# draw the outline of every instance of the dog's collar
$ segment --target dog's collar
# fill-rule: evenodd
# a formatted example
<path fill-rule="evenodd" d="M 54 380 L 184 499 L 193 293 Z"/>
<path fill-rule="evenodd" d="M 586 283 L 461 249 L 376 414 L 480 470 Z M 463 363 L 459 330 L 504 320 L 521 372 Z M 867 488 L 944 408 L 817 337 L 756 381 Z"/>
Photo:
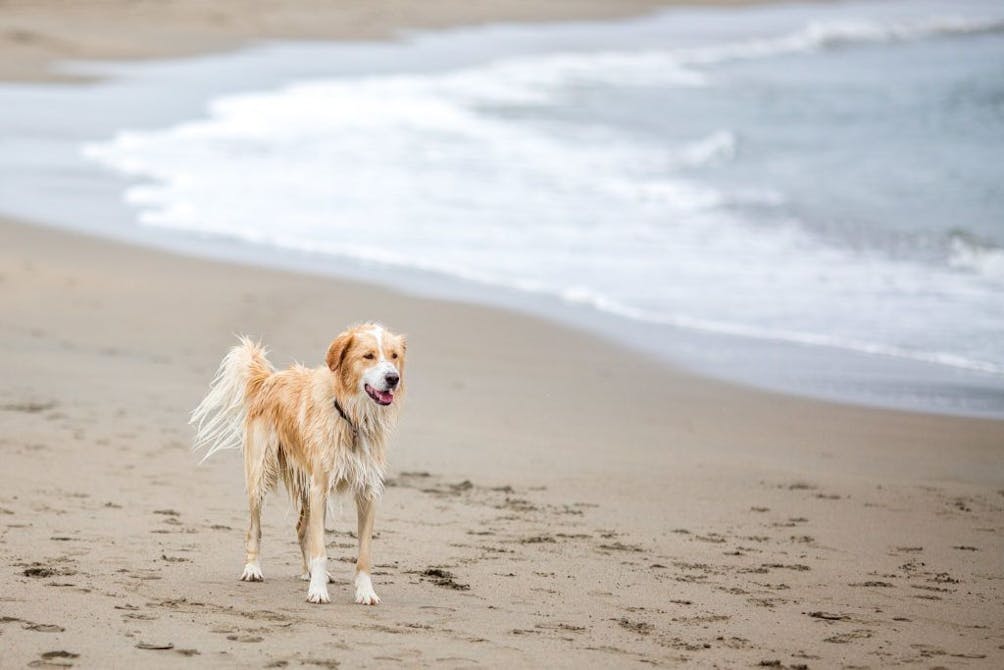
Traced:
<path fill-rule="evenodd" d="M 352 421 L 342 407 L 337 398 L 334 398 L 333 404 L 343 420 L 348 424 L 352 431 L 353 437 L 353 447 L 355 446 L 355 442 L 358 437 L 358 428 Z"/>

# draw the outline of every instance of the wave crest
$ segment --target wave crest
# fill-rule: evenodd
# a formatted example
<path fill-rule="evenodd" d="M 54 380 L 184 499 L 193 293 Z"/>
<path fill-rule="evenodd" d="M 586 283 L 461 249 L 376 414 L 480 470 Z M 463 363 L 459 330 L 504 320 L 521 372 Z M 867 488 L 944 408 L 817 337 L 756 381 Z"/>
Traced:
<path fill-rule="evenodd" d="M 987 244 L 983 244 L 973 239 L 969 235 L 957 234 L 950 239 L 950 253 L 948 261 L 950 266 L 959 269 L 974 272 L 989 279 L 1004 280 L 1004 249 Z"/>

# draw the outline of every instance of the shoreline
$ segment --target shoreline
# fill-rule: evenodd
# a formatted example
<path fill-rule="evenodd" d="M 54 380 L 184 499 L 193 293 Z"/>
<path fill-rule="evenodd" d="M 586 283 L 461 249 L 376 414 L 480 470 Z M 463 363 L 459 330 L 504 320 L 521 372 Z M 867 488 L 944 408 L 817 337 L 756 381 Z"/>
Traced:
<path fill-rule="evenodd" d="M 644 369 L 668 382 L 665 389 L 654 388 L 643 404 L 649 407 L 668 407 L 670 398 L 701 406 L 707 398 L 719 397 L 725 405 L 748 405 L 736 420 L 775 425 L 789 421 L 793 430 L 816 434 L 821 427 L 802 416 L 833 414 L 834 424 L 826 427 L 848 433 L 867 450 L 875 427 L 890 421 L 925 433 L 928 442 L 951 441 L 953 434 L 970 435 L 969 445 L 980 450 L 985 463 L 969 470 L 952 469 L 926 475 L 935 480 L 951 480 L 968 483 L 1004 483 L 1004 466 L 991 458 L 1004 447 L 1004 420 L 908 411 L 823 400 L 740 385 L 682 369 L 664 361 L 637 354 L 615 340 L 536 315 L 486 304 L 417 295 L 363 280 L 306 273 L 294 269 L 269 267 L 238 260 L 229 261 L 183 254 L 82 232 L 0 217 L 0 228 L 10 243 L 6 252 L 3 280 L 14 303 L 5 313 L 7 330 L 30 338 L 46 336 L 30 327 L 30 321 L 62 317 L 24 299 L 33 298 L 31 282 L 11 285 L 11 273 L 33 273 L 37 262 L 51 263 L 54 269 L 67 275 L 63 282 L 48 280 L 38 290 L 72 293 L 78 283 L 69 275 L 82 271 L 114 292 L 137 293 L 138 288 L 115 285 L 129 276 L 139 280 L 147 263 L 159 266 L 159 275 L 172 277 L 191 270 L 185 282 L 197 286 L 202 275 L 228 280 L 231 276 L 256 277 L 254 284 L 308 286 L 322 295 L 328 286 L 344 301 L 337 308 L 362 314 L 358 319 L 346 318 L 342 325 L 371 318 L 384 320 L 371 313 L 373 304 L 408 313 L 422 328 L 441 335 L 443 322 L 476 322 L 498 327 L 499 332 L 524 331 L 523 340 L 545 339 L 534 360 L 543 360 L 558 352 L 551 344 L 568 341 L 572 348 L 585 350 L 596 366 L 625 365 L 625 370 L 614 375 L 629 383 Z M 916 480 L 922 470 L 902 470 L 903 463 L 885 470 L 868 463 L 839 473 L 848 477 L 894 476 L 898 470 L 905 475 L 904 482 Z M 219 303 L 221 293 L 240 294 L 250 301 L 247 290 L 238 285 L 211 285 L 205 300 Z M 778 436 L 748 436 L 757 447 L 768 449 Z M 247 332 L 263 338 L 270 328 L 286 329 L 281 323 L 269 323 Z M 417 328 L 400 327 L 388 318 L 387 324 L 408 334 L 410 342 Z M 225 346 L 232 339 L 230 330 L 213 335 Z M 766 464 L 783 469 L 788 453 Z M 139 322 L 165 315 L 137 313 Z M 465 333 L 452 333 L 450 341 L 466 340 Z M 893 440 L 901 448 L 910 450 L 910 441 Z M 101 339 L 100 324 L 87 335 Z M 787 435 L 783 442 L 796 443 L 802 436 Z M 326 340 L 327 334 L 313 333 L 305 337 Z M 89 305 L 81 305 L 73 310 L 86 315 Z M 94 297 L 87 301 L 92 306 L 105 302 Z M 188 370 L 209 374 L 208 366 Z M 705 419 L 718 415 L 717 409 L 711 409 Z M 113 261 L 122 261 L 128 268 L 115 267 Z M 297 359 L 283 358 L 280 367 Z M 723 434 L 732 435 L 732 429 L 723 426 Z M 26 307 L 25 319 L 15 318 Z M 282 312 L 282 304 L 269 306 Z M 887 454 L 890 464 L 898 460 Z M 428 313 L 441 315 L 430 320 Z M 450 352 L 437 350 L 439 357 Z"/>

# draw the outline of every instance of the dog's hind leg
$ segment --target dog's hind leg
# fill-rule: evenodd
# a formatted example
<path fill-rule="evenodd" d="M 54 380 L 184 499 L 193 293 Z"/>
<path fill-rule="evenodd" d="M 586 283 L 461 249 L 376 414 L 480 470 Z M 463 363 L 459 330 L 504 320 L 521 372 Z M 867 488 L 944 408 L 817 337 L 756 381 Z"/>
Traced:
<path fill-rule="evenodd" d="M 261 536 L 260 523 L 261 501 L 249 496 L 250 521 L 246 537 L 246 561 L 240 580 L 245 581 L 263 581 L 263 576 L 260 563 L 260 544 Z"/>
<path fill-rule="evenodd" d="M 296 527 L 298 539 L 303 559 L 303 571 L 300 578 L 304 581 L 309 581 L 311 577 L 310 572 L 307 536 L 307 532 L 309 520 L 309 501 L 305 496 L 300 502 L 300 511 Z M 329 570 L 328 575 L 328 583 L 334 583 L 334 579 Z"/>
<path fill-rule="evenodd" d="M 248 427 L 245 437 L 244 454 L 246 482 L 249 505 L 249 526 L 246 538 L 246 559 L 244 569 L 240 578 L 244 581 L 263 581 L 263 576 L 260 561 L 261 520 L 261 508 L 266 493 L 274 485 L 276 477 L 274 461 L 276 457 L 277 446 L 267 430 L 259 422 L 252 422 Z"/>
<path fill-rule="evenodd" d="M 303 571 L 300 578 L 305 581 L 309 581 L 310 577 L 307 547 L 307 530 L 309 515 L 309 501 L 304 497 L 299 502 L 300 509 L 296 528 L 298 540 L 301 550 L 303 561 Z"/>

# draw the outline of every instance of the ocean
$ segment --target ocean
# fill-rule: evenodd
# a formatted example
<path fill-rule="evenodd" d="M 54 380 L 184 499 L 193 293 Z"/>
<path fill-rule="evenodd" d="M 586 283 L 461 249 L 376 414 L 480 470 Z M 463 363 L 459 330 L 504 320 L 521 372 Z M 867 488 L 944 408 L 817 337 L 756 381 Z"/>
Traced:
<path fill-rule="evenodd" d="M 742 382 L 837 399 L 935 411 L 1004 415 L 1004 4 L 990 0 L 889 1 L 669 10 L 639 19 L 532 26 L 508 25 L 408 35 L 398 43 L 316 46 L 327 58 L 292 77 L 303 48 L 268 44 L 249 54 L 214 60 L 218 77 L 244 57 L 240 86 L 220 92 L 202 74 L 199 103 L 174 118 L 117 127 L 76 143 L 77 156 L 91 168 L 116 176 L 132 225 L 197 246 L 239 244 L 258 253 L 310 257 L 310 265 L 420 291 L 423 283 L 458 286 L 467 299 L 505 295 L 505 303 L 619 332 L 680 364 Z M 251 64 L 285 61 L 285 74 L 256 74 Z M 194 66 L 181 64 L 171 71 L 177 85 Z M 145 66 L 122 66 L 119 76 L 136 78 Z"/>

